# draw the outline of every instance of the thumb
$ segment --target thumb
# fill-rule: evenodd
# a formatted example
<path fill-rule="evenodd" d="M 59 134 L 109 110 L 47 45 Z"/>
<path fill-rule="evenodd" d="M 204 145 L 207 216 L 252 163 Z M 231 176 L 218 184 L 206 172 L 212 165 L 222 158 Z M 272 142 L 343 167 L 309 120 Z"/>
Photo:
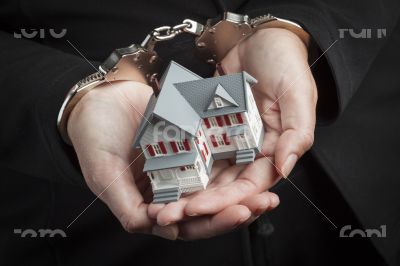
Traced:
<path fill-rule="evenodd" d="M 279 100 L 279 104 L 281 112 L 281 119 L 283 132 L 279 138 L 276 146 L 275 155 L 275 163 L 281 174 L 286 178 L 290 173 L 297 161 L 306 151 L 310 149 L 313 143 L 316 117 L 316 110 L 317 94 L 315 82 L 310 71 L 307 75 L 297 80 L 294 87 L 283 88 L 282 95 Z"/>

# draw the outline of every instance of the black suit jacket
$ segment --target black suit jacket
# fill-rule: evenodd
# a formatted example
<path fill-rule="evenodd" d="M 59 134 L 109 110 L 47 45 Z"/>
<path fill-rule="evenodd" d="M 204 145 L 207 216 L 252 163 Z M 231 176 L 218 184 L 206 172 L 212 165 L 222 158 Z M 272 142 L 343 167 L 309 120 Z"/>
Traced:
<path fill-rule="evenodd" d="M 204 22 L 206 18 L 218 16 L 224 9 L 253 16 L 269 13 L 298 22 L 310 33 L 322 52 L 328 50 L 313 68 L 317 82 L 319 95 L 316 140 L 311 152 L 332 179 L 366 228 L 377 228 L 384 223 L 387 227 L 387 237 L 383 239 L 373 239 L 375 246 L 390 264 L 399 263 L 400 251 L 400 199 L 398 195 L 399 174 L 397 170 L 400 124 L 396 115 L 399 110 L 399 90 L 398 59 L 399 30 L 396 26 L 399 16 L 400 2 L 396 0 L 374 1 L 328 1 L 306 0 L 299 2 L 291 0 L 251 1 L 155 1 L 51 1 L 5 0 L 0 3 L 0 118 L 2 122 L 0 134 L 0 168 L 13 181 L 24 178 L 36 182 L 83 184 L 83 180 L 72 149 L 63 143 L 56 129 L 55 123 L 57 114 L 66 93 L 75 82 L 94 71 L 90 65 L 71 47 L 70 42 L 93 62 L 101 62 L 114 48 L 141 42 L 144 36 L 153 28 L 160 25 L 175 25 L 187 17 Z M 210 75 L 214 71 L 193 56 L 193 40 L 182 36 L 173 43 L 163 44 L 158 53 L 167 61 L 173 59 L 204 76 Z M 22 29 L 45 29 L 45 38 L 38 37 L 29 40 L 16 38 L 15 33 L 20 33 Z M 356 38 L 347 31 L 340 37 L 340 29 L 371 29 L 371 38 Z M 58 39 L 49 36 L 49 28 L 58 31 L 65 28 L 67 32 L 65 37 Z M 378 39 L 378 29 L 385 29 L 386 35 Z M 390 53 L 392 61 L 379 59 Z M 10 192 L 1 185 L 5 195 Z M 5 177 L 1 182 L 7 185 Z"/>

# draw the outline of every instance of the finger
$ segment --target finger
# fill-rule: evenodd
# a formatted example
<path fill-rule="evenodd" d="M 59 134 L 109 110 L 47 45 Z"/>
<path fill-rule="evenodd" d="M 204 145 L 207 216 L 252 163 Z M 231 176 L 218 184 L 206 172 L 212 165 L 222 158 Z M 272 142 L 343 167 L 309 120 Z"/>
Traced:
<path fill-rule="evenodd" d="M 165 207 L 165 204 L 161 203 L 153 204 L 155 203 L 150 203 L 148 207 L 148 216 L 152 219 L 157 219 L 157 216 L 161 210 Z"/>
<path fill-rule="evenodd" d="M 169 203 L 161 210 L 160 211 L 157 216 L 157 221 L 158 225 L 163 226 L 178 222 L 179 221 L 185 217 L 184 209 L 188 201 L 188 198 L 182 198 L 177 201 L 178 202 L 173 202 Z"/>
<path fill-rule="evenodd" d="M 249 197 L 240 202 L 240 204 L 245 206 L 251 211 L 254 216 L 258 216 L 262 214 L 268 210 L 270 210 L 278 206 L 279 202 L 279 196 L 274 193 L 267 191 Z"/>
<path fill-rule="evenodd" d="M 200 193 L 191 199 L 185 207 L 185 213 L 190 216 L 195 216 L 207 214 L 214 214 L 219 212 L 229 206 L 237 204 L 251 195 L 264 191 L 276 182 L 277 178 L 277 174 L 275 169 L 268 160 L 268 159 L 264 157 L 258 159 L 253 163 L 247 166 L 235 181 L 225 186 L 216 188 L 211 190 L 207 190 L 202 193 Z"/>
<path fill-rule="evenodd" d="M 175 223 L 185 218 L 185 212 L 184 210 L 186 205 L 189 200 L 199 194 L 203 193 L 205 191 L 198 191 L 198 192 L 190 194 L 176 202 L 172 202 L 167 204 L 164 208 L 160 208 L 157 217 L 157 223 L 162 226 L 168 225 L 172 223 Z M 243 168 L 243 166 L 238 166 L 230 167 L 228 160 L 222 160 L 216 162 L 213 168 L 210 179 L 212 183 L 208 185 L 208 190 L 213 188 L 213 187 L 221 185 L 228 182 L 232 182 L 232 181 Z M 230 177 L 234 175 L 234 178 Z M 151 209 L 155 209 L 152 206 Z"/>
<path fill-rule="evenodd" d="M 154 225 L 152 229 L 152 234 L 169 240 L 176 240 L 178 236 L 179 230 L 178 225 L 174 224 L 172 225 L 164 226 Z"/>
<path fill-rule="evenodd" d="M 182 223 L 179 228 L 179 238 L 186 240 L 191 240 L 195 239 L 208 238 L 231 231 L 245 222 L 250 218 L 251 214 L 250 210 L 246 207 L 241 205 L 233 205 L 216 214 L 212 216 L 207 216 L 199 217 L 189 221 Z"/>
<path fill-rule="evenodd" d="M 298 159 L 312 146 L 314 138 L 314 133 L 316 117 L 316 85 L 311 73 L 310 71 L 307 75 L 298 77 L 294 87 L 292 88 L 289 86 L 282 91 L 282 95 L 279 100 L 281 111 L 282 127 L 283 133 L 277 143 L 275 153 L 275 159 L 276 165 L 284 177 L 287 177 L 293 168 Z"/>

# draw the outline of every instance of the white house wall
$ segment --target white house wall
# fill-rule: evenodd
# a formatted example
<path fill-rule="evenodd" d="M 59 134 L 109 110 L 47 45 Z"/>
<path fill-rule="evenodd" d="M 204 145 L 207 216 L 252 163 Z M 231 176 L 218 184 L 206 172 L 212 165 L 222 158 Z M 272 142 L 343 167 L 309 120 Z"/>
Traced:
<path fill-rule="evenodd" d="M 254 98 L 250 85 L 246 81 L 246 91 L 248 96 L 246 100 L 247 102 L 248 112 L 246 113 L 246 117 L 248 121 L 248 123 L 252 136 L 253 140 L 255 140 L 255 146 L 259 146 L 257 142 L 260 140 L 260 135 L 262 132 L 263 123 L 260 117 L 260 114 L 255 101 Z"/>
<path fill-rule="evenodd" d="M 205 164 L 207 168 L 210 162 L 212 152 L 210 146 L 207 141 L 205 134 L 205 133 L 200 126 L 200 128 L 197 134 L 197 138 L 199 143 L 197 145 L 198 151 L 201 155 L 202 150 L 204 152 L 205 158 Z M 206 146 L 208 151 L 208 155 L 207 153 L 203 146 L 203 142 Z"/>
<path fill-rule="evenodd" d="M 217 136 L 227 132 L 227 128 L 230 126 L 225 125 L 225 121 L 223 126 L 222 127 L 216 126 L 218 127 L 213 127 L 207 128 L 203 120 L 202 123 L 202 127 L 207 140 L 208 146 L 212 154 L 213 153 L 219 153 L 224 152 L 235 151 L 236 147 L 233 141 L 231 139 L 230 141 L 230 145 L 226 145 L 222 146 L 214 147 L 212 143 L 211 138 L 212 135 Z M 246 123 L 245 118 L 246 117 L 242 116 L 243 120 L 243 124 L 245 124 Z"/>
<path fill-rule="evenodd" d="M 166 156 L 179 154 L 174 152 L 170 144 L 170 141 L 178 141 L 178 138 L 174 140 L 166 135 L 163 127 L 158 128 L 161 133 L 157 133 L 157 129 L 153 124 L 149 124 L 146 129 L 140 140 L 140 145 L 144 153 L 146 159 L 156 157 L 150 155 L 147 149 L 147 145 L 156 144 L 161 141 L 163 142 L 167 152 L 166 154 L 158 155 L 161 156 Z M 193 150 L 195 146 L 194 145 L 193 137 L 188 134 L 184 134 L 184 132 L 175 126 L 170 125 L 169 128 L 174 128 L 174 131 L 178 133 L 184 135 L 182 140 L 186 138 L 188 140 L 191 150 Z"/>

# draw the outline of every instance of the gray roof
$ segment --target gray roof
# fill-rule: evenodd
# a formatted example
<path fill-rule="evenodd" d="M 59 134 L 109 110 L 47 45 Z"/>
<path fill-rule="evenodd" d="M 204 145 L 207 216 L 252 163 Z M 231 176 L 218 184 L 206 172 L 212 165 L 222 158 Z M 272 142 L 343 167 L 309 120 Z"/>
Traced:
<path fill-rule="evenodd" d="M 161 91 L 157 99 L 153 94 L 151 98 L 144 114 L 143 115 L 144 117 L 136 133 L 133 146 L 138 148 L 140 140 L 150 122 L 153 123 L 155 117 L 157 118 L 165 120 L 179 127 L 194 136 L 200 124 L 200 118 L 198 115 L 172 84 L 178 82 L 184 82 L 201 79 L 201 77 L 173 61 L 171 61 L 160 80 L 160 85 Z"/>
<path fill-rule="evenodd" d="M 183 153 L 172 156 L 167 156 L 155 157 L 147 159 L 146 160 L 145 162 L 143 171 L 147 172 L 148 171 L 164 169 L 178 167 L 182 166 L 193 165 L 195 162 L 198 155 L 196 152 L 192 152 L 188 153 Z"/>
<path fill-rule="evenodd" d="M 140 140 L 149 124 L 158 119 L 162 119 L 178 127 L 194 136 L 196 133 L 201 123 L 201 118 L 247 111 L 246 98 L 245 82 L 252 84 L 258 82 L 254 78 L 245 72 L 204 79 L 187 69 L 173 61 L 171 61 L 160 81 L 160 85 L 161 91 L 158 97 L 152 96 L 144 114 L 144 117 L 136 133 L 134 143 L 134 147 L 138 147 Z M 221 108 L 209 109 L 208 108 L 215 95 L 219 96 L 233 105 Z"/>
<path fill-rule="evenodd" d="M 158 97 L 158 100 L 153 111 L 154 115 L 175 125 L 193 135 L 195 135 L 200 124 L 200 117 L 196 112 L 177 90 L 173 84 L 177 82 L 184 82 L 196 80 L 201 80 L 202 78 L 187 69 L 172 61 L 171 62 L 161 80 L 160 85 L 161 91 Z"/>
<path fill-rule="evenodd" d="M 245 72 L 215 77 L 191 81 L 175 83 L 174 85 L 180 93 L 201 118 L 239 112 L 247 111 L 245 83 L 246 81 L 252 84 L 257 82 L 255 79 Z M 221 108 L 213 109 L 207 109 L 216 94 L 219 96 L 232 103 L 234 105 Z M 225 91 L 217 88 L 222 87 Z"/>
<path fill-rule="evenodd" d="M 141 123 L 136 133 L 133 143 L 133 147 L 139 147 L 139 143 L 141 138 L 144 133 L 147 126 L 154 120 L 153 111 L 155 106 L 157 102 L 157 99 L 154 94 L 151 97 L 144 113 L 143 116 Z"/>

